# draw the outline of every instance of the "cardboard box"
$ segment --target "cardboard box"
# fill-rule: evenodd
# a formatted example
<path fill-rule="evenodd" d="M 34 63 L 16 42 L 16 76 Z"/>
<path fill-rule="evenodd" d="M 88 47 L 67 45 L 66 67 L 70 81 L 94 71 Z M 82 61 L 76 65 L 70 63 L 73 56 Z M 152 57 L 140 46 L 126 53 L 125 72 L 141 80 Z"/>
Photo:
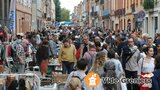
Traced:
<path fill-rule="evenodd" d="M 0 65 L 0 73 L 4 72 L 5 69 L 3 65 Z"/>
<path fill-rule="evenodd" d="M 53 75 L 53 79 L 55 80 L 52 80 L 58 84 L 63 83 L 65 83 L 68 77 L 68 75 L 64 74 L 55 74 L 57 75 Z"/>

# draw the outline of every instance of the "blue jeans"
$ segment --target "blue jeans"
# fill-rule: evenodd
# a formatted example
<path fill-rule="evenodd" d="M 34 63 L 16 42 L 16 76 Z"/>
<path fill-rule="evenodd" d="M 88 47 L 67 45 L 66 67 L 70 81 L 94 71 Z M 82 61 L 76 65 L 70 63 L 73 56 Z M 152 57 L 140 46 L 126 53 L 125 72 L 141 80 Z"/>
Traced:
<path fill-rule="evenodd" d="M 62 61 L 62 69 L 63 69 L 62 73 L 64 74 L 68 73 L 66 74 L 70 74 L 73 70 L 74 62 Z"/>

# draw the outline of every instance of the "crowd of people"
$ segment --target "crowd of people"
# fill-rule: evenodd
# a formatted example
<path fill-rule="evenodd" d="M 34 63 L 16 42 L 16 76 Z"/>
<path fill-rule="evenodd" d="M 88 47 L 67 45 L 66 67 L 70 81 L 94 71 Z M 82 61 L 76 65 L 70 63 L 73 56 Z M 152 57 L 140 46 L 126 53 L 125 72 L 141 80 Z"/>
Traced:
<path fill-rule="evenodd" d="M 65 85 L 65 89 L 70 90 L 93 90 L 92 88 L 87 87 L 84 82 L 85 76 L 90 72 L 94 72 L 98 74 L 100 78 L 105 77 L 116 78 L 120 79 L 124 77 L 129 78 L 135 79 L 139 78 L 143 79 L 145 75 L 152 75 L 153 72 L 153 77 L 146 77 L 152 80 L 151 85 L 144 83 L 126 83 L 126 87 L 124 86 L 125 84 L 121 82 L 117 84 L 117 83 L 113 84 L 109 83 L 102 83 L 96 88 L 94 90 L 151 90 L 160 90 L 160 34 L 156 34 L 155 38 L 150 37 L 148 34 L 142 34 L 142 31 L 130 31 L 120 30 L 116 31 L 108 30 L 104 30 L 100 28 L 88 28 L 66 27 L 64 28 L 60 28 L 53 31 L 49 30 L 45 30 L 33 32 L 28 32 L 22 35 L 18 35 L 15 39 L 11 44 L 11 50 L 12 54 L 10 55 L 13 59 L 18 65 L 18 73 L 24 73 L 25 71 L 26 61 L 25 61 L 27 57 L 32 57 L 34 65 L 39 65 L 42 76 L 44 78 L 47 74 L 49 60 L 58 58 L 58 60 L 62 67 L 62 74 L 69 74 L 68 78 Z M 3 61 L 5 57 L 1 57 Z M 74 75 L 77 78 L 73 78 Z"/>

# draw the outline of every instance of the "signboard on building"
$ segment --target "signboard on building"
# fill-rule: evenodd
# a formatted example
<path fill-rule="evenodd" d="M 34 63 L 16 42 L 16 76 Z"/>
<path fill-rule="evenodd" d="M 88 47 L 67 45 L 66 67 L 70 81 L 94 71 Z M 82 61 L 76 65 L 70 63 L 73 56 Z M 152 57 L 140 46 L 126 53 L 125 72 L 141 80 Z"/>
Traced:
<path fill-rule="evenodd" d="M 14 34 L 13 33 L 15 32 L 16 26 L 16 0 L 11 0 L 10 5 L 9 18 L 9 27 L 8 25 L 10 33 Z"/>

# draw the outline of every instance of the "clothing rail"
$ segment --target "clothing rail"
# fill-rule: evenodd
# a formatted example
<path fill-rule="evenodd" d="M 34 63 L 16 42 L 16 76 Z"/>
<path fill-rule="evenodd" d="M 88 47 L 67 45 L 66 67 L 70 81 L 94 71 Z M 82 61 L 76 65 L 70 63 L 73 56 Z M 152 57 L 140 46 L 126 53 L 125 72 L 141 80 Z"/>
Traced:
<path fill-rule="evenodd" d="M 38 76 L 38 75 L 31 73 L 27 73 L 25 74 L 0 74 L 0 76 L 5 76 L 5 77 L 8 76 L 12 75 L 15 76 L 20 76 L 33 77 L 33 80 L 36 80 L 38 85 L 37 86 L 37 90 L 41 89 L 40 88 L 40 83 L 41 85 L 40 81 L 41 82 L 39 77 Z M 0 78 L 1 78 L 2 77 L 0 77 Z"/>

